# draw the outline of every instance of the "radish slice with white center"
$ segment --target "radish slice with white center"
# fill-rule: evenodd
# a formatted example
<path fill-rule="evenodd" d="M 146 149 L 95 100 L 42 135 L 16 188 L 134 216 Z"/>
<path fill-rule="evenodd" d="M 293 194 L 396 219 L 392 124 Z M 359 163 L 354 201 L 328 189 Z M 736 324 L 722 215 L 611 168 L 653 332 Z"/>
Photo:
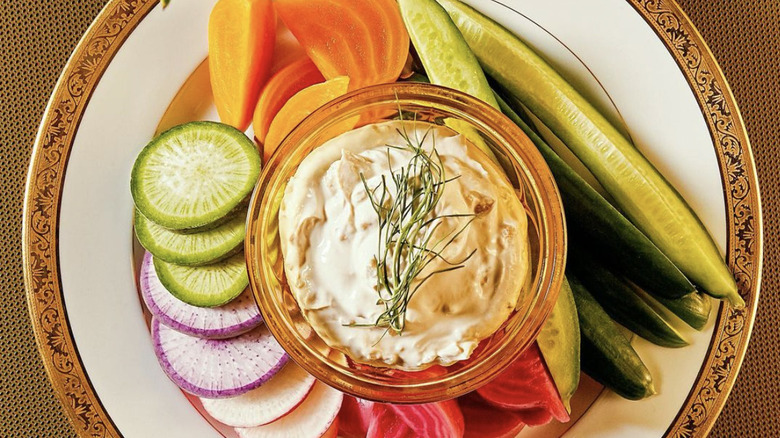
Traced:
<path fill-rule="evenodd" d="M 248 287 L 239 297 L 227 304 L 219 307 L 209 308 L 190 305 L 173 296 L 160 282 L 155 269 L 151 253 L 147 252 L 144 257 L 139 276 L 142 297 L 147 307 L 154 317 L 167 326 L 183 333 L 199 337 L 213 339 L 221 339 L 237 336 L 258 326 L 262 321 L 262 317 Z"/>
<path fill-rule="evenodd" d="M 283 369 L 270 380 L 258 388 L 236 397 L 217 399 L 201 399 L 204 409 L 215 419 L 229 426 L 246 428 L 264 425 L 272 422 L 291 412 L 303 402 L 312 389 L 316 381 L 314 377 L 292 362 L 288 362 Z"/>
<path fill-rule="evenodd" d="M 269 424 L 251 428 L 235 428 L 240 438 L 319 438 L 328 430 L 338 414 L 343 398 L 343 393 L 317 380 L 312 390 L 301 405 L 287 415 Z"/>
<path fill-rule="evenodd" d="M 181 333 L 153 319 L 152 330 L 155 352 L 164 371 L 181 389 L 199 397 L 214 398 L 222 398 L 240 395 L 258 387 L 267 381 L 287 363 L 289 357 L 264 325 L 238 337 L 222 340 L 212 340 L 195 337 Z"/>

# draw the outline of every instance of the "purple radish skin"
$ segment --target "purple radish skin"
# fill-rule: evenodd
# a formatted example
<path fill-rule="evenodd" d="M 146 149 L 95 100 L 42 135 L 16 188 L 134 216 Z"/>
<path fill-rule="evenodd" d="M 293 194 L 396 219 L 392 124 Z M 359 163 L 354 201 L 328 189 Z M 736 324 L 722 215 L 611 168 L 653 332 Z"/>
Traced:
<path fill-rule="evenodd" d="M 227 304 L 219 307 L 209 308 L 199 307 L 188 304 L 180 300 L 167 291 L 158 278 L 154 267 L 152 253 L 146 252 L 141 267 L 139 278 L 142 297 L 151 314 L 163 324 L 180 332 L 198 337 L 212 339 L 222 339 L 237 336 L 258 326 L 262 322 L 262 318 L 249 288 L 245 291 L 239 297 Z"/>
<path fill-rule="evenodd" d="M 229 426 L 246 428 L 264 425 L 272 422 L 282 417 L 292 411 L 304 401 L 314 386 L 316 379 L 290 360 L 284 368 L 265 384 L 242 395 L 236 397 L 217 399 L 201 399 L 204 409 L 216 420 Z"/>
<path fill-rule="evenodd" d="M 258 387 L 273 377 L 288 362 L 289 357 L 264 326 L 259 327 L 238 337 L 222 340 L 204 339 L 184 334 L 168 327 L 156 319 L 152 319 L 152 334 L 155 352 L 162 367 L 171 380 L 183 390 L 198 397 L 209 398 L 222 398 L 240 395 Z"/>

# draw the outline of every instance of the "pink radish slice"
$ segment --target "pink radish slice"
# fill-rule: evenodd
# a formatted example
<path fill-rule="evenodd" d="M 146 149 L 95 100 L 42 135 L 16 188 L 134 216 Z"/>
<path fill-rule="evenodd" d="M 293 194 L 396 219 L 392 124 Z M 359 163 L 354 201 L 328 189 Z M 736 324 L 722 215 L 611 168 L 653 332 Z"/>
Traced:
<path fill-rule="evenodd" d="M 169 293 L 159 280 L 153 264 L 153 257 L 148 251 L 143 258 L 140 274 L 140 283 L 143 300 L 154 317 L 167 326 L 186 334 L 204 338 L 219 339 L 237 336 L 258 326 L 262 321 L 262 317 L 249 289 L 245 290 L 238 298 L 223 306 L 212 308 L 197 307 L 183 302 Z"/>
<path fill-rule="evenodd" d="M 238 435 L 243 438 L 319 438 L 328 430 L 336 418 L 342 402 L 344 394 L 317 380 L 311 392 L 299 406 L 287 415 L 269 424 L 252 428 L 236 428 Z"/>
<path fill-rule="evenodd" d="M 155 351 L 163 370 L 180 388 L 196 396 L 210 398 L 221 398 L 239 395 L 258 387 L 267 381 L 287 363 L 289 357 L 273 337 L 266 327 L 262 326 L 240 336 L 224 340 L 210 340 L 186 335 L 168 327 L 155 318 L 152 322 L 152 333 Z"/>
<path fill-rule="evenodd" d="M 274 377 L 261 386 L 246 393 L 235 397 L 218 399 L 201 398 L 204 409 L 217 420 L 232 427 L 254 427 L 270 423 L 289 413 L 303 402 L 314 386 L 316 379 L 293 362 L 288 362 Z"/>

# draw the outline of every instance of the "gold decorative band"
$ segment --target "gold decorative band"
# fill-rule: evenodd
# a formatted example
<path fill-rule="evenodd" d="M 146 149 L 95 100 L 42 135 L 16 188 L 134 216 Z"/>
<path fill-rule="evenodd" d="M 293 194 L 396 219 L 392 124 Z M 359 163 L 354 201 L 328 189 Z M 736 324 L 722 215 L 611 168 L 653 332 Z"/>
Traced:
<path fill-rule="evenodd" d="M 59 273 L 58 254 L 58 231 L 61 196 L 68 159 L 81 118 L 95 88 L 105 70 L 126 39 L 157 2 L 153 0 L 113 0 L 106 6 L 81 40 L 60 78 L 47 107 L 35 144 L 28 174 L 23 222 L 23 254 L 28 304 L 36 339 L 46 370 L 62 405 L 79 436 L 104 437 L 120 437 L 120 433 L 103 407 L 84 370 L 71 333 L 64 305 Z"/>
<path fill-rule="evenodd" d="M 679 414 L 666 433 L 666 437 L 704 437 L 711 430 L 733 386 L 746 351 L 755 316 L 760 286 L 763 253 L 762 220 L 757 174 L 744 123 L 733 95 L 718 64 L 706 43 L 677 3 L 672 0 L 628 0 L 665 44 L 685 76 L 698 102 L 711 133 L 723 181 L 727 222 L 727 260 L 736 278 L 740 293 L 746 302 L 746 308 L 737 310 L 727 305 L 721 305 L 711 345 L 697 380 Z"/>

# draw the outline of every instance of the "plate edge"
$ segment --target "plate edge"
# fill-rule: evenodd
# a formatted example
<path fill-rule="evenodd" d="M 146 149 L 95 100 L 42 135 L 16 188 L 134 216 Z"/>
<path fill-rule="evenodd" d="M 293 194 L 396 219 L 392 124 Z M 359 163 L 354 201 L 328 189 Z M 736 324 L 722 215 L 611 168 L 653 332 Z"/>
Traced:
<path fill-rule="evenodd" d="M 685 77 L 701 110 L 714 144 L 723 183 L 727 222 L 727 260 L 736 278 L 740 293 L 746 301 L 744 309 L 736 309 L 724 303 L 720 305 L 712 340 L 702 367 L 694 386 L 674 420 L 665 433 L 664 437 L 704 437 L 708 435 L 724 406 L 739 373 L 751 335 L 758 303 L 763 261 L 763 223 L 760 202 L 760 193 L 754 157 L 742 116 L 733 93 L 713 53 L 689 17 L 675 0 L 627 0 L 642 17 L 662 41 Z"/>
<path fill-rule="evenodd" d="M 58 81 L 47 107 L 35 143 L 26 184 L 22 236 L 25 287 L 35 338 L 49 378 L 71 423 L 81 436 L 122 436 L 100 403 L 80 361 L 63 304 L 56 249 L 59 208 L 63 177 L 75 133 L 88 100 L 106 67 L 129 34 L 156 4 L 158 0 L 112 0 L 101 12 L 81 39 Z M 707 436 L 724 405 L 739 371 L 753 326 L 759 292 L 763 251 L 762 221 L 759 190 L 753 155 L 742 118 L 731 90 L 711 51 L 682 9 L 672 0 L 626 0 L 637 10 L 664 43 L 682 71 L 694 94 L 713 137 L 724 185 L 733 189 L 725 193 L 728 222 L 728 259 L 733 267 L 739 268 L 738 283 L 748 305 L 740 311 L 721 305 L 712 344 L 695 386 L 666 435 L 677 437 Z M 45 140 L 53 126 L 53 114 L 57 101 L 67 92 L 75 104 L 66 115 L 71 117 L 59 135 L 60 142 Z M 38 179 L 50 177 L 55 176 L 44 186 L 53 191 L 48 204 L 36 206 L 34 196 Z M 114 39 L 92 55 L 100 58 L 97 63 L 86 66 L 83 57 L 90 53 L 89 42 L 96 38 Z M 75 99 L 69 82 L 80 66 L 90 75 L 81 85 L 79 97 Z M 98 32 L 111 21 L 118 32 L 108 37 Z M 745 185 L 736 198 L 731 177 L 744 180 Z M 43 155 L 48 147 L 57 147 L 52 161 Z M 44 219 L 43 230 L 35 230 L 33 222 L 36 217 Z M 31 266 L 34 253 L 49 260 Z M 727 163 L 727 148 L 736 148 L 732 161 Z M 691 65 L 691 50 L 698 51 L 698 60 Z M 728 133 L 718 130 L 724 124 L 733 128 Z M 61 361 L 69 370 L 60 370 L 55 354 Z M 707 66 L 706 74 L 694 72 L 702 66 Z M 32 235 L 43 238 L 35 247 Z M 724 142 L 719 133 L 727 135 L 732 143 Z M 50 301 L 37 301 L 39 294 Z M 709 96 L 705 86 L 714 86 Z M 722 118 L 711 119 L 719 111 Z M 735 207 L 743 208 L 738 216 Z M 699 80 L 705 76 L 709 79 L 703 83 Z"/>
<path fill-rule="evenodd" d="M 59 270 L 57 247 L 61 194 L 68 160 L 75 135 L 91 95 L 109 64 L 130 33 L 155 6 L 159 0 L 111 0 L 100 12 L 79 41 L 57 81 L 44 113 L 35 141 L 28 169 L 23 204 L 22 233 L 22 258 L 27 305 L 36 344 L 48 378 L 69 421 L 79 436 L 102 437 L 122 437 L 121 433 L 108 415 L 84 369 L 72 334 L 64 305 Z M 35 219 L 41 220 L 40 229 L 36 229 Z M 55 127 L 59 122 L 61 129 Z"/>

